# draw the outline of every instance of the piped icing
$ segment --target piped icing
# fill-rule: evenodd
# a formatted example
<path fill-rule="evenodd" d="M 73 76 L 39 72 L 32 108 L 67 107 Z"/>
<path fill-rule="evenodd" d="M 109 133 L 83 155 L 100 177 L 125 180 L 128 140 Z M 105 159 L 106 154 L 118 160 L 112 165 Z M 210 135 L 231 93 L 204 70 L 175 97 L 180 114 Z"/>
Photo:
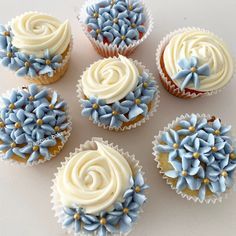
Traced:
<path fill-rule="evenodd" d="M 12 90 L 10 94 L 1 98 L 3 104 L 1 105 L 0 112 L 0 151 L 3 155 L 3 160 L 13 158 L 17 156 L 25 162 L 32 163 L 36 161 L 40 158 L 50 160 L 53 154 L 50 150 L 50 148 L 56 146 L 58 140 L 64 141 L 66 136 L 68 136 L 67 131 L 69 127 L 68 116 L 66 113 L 66 103 L 60 99 L 56 92 L 50 94 L 48 89 L 41 89 L 33 84 L 23 88 L 22 89 Z"/>
<path fill-rule="evenodd" d="M 14 36 L 12 42 L 12 44 L 22 52 L 28 55 L 33 55 L 40 58 L 44 56 L 44 52 L 48 49 L 51 55 L 59 55 L 64 53 L 70 42 L 71 36 L 71 31 L 70 26 L 68 20 L 62 23 L 54 17 L 50 16 L 46 14 L 35 12 L 28 12 L 17 17 L 13 19 L 10 25 L 12 32 Z"/>
<path fill-rule="evenodd" d="M 62 223 L 65 228 L 70 228 L 76 233 L 84 232 L 95 233 L 101 236 L 105 236 L 111 233 L 126 233 L 130 231 L 134 223 L 137 221 L 141 206 L 146 202 L 145 190 L 149 187 L 145 183 L 142 173 L 139 171 L 134 175 L 128 161 L 117 151 L 111 147 L 96 140 L 97 150 L 82 151 L 71 157 L 63 168 L 59 172 L 57 179 L 57 188 L 61 198 L 63 208 L 62 213 L 63 220 Z M 114 179 L 120 179 L 114 186 Z M 65 203 L 65 196 L 71 200 Z M 116 189 L 120 190 L 118 196 Z M 106 197 L 107 201 L 103 202 Z M 63 186 L 61 181 L 64 181 Z M 112 188 L 114 191 L 110 192 Z M 81 198 L 86 197 L 87 197 L 82 200 Z M 114 172 L 115 176 L 112 176 Z"/>
<path fill-rule="evenodd" d="M 92 37 L 101 42 L 110 44 L 115 45 L 122 48 L 128 46 L 132 44 L 141 38 L 146 31 L 145 26 L 146 18 L 145 18 L 143 5 L 140 1 L 136 0 L 109 0 L 105 1 L 100 1 L 87 7 L 87 17 L 85 22 L 87 25 L 89 33 Z"/>
<path fill-rule="evenodd" d="M 153 100 L 157 93 L 157 86 L 155 81 L 151 78 L 149 74 L 144 71 L 140 72 L 136 65 L 129 59 L 122 56 L 118 58 L 110 58 L 101 60 L 95 63 L 86 70 L 82 77 L 81 83 L 83 92 L 87 99 L 81 99 L 82 107 L 83 107 L 82 114 L 83 115 L 91 118 L 94 123 L 103 124 L 110 127 L 119 128 L 125 123 L 133 120 L 140 115 L 145 116 L 148 114 L 149 109 L 149 105 Z"/>
<path fill-rule="evenodd" d="M 176 187 L 177 191 L 184 191 L 185 189 L 196 190 L 199 198 L 202 202 L 207 196 L 207 191 L 209 191 L 217 196 L 225 192 L 228 188 L 232 187 L 233 179 L 233 175 L 236 168 L 235 147 L 232 138 L 230 134 L 231 126 L 226 126 L 222 124 L 220 120 L 215 118 L 208 120 L 205 118 L 201 118 L 193 114 L 188 118 L 180 120 L 176 126 L 163 133 L 160 144 L 156 147 L 159 153 L 168 153 L 168 161 L 171 165 L 171 169 L 165 172 L 166 176 L 177 180 Z"/>
<path fill-rule="evenodd" d="M 134 62 L 125 57 L 120 55 L 118 58 L 109 58 L 100 60 L 91 65 L 85 72 L 82 77 L 82 83 L 84 94 L 88 97 L 95 96 L 106 101 L 109 104 L 118 101 L 122 99 L 131 91 L 137 86 L 138 82 L 138 78 L 139 72 Z"/>
<path fill-rule="evenodd" d="M 29 13 L 26 13 L 12 20 L 10 24 L 6 26 L 0 25 L 0 61 L 2 65 L 16 72 L 16 75 L 21 77 L 26 76 L 33 77 L 43 75 L 53 76 L 56 70 L 61 67 L 63 58 L 62 54 L 67 50 L 71 37 L 70 28 L 67 21 L 63 24 L 63 28 L 60 22 L 53 17 L 41 13 L 33 12 Z M 64 27 L 66 26 L 65 32 L 62 32 Z"/>
<path fill-rule="evenodd" d="M 183 90 L 184 88 L 193 89 L 199 91 L 210 91 L 219 89 L 225 86 L 233 76 L 234 65 L 233 64 L 233 60 L 225 44 L 217 37 L 213 34 L 209 32 L 201 30 L 190 29 L 175 35 L 171 38 L 164 51 L 163 57 L 165 69 L 171 79 Z M 188 72 L 191 71 L 192 75 Z"/>

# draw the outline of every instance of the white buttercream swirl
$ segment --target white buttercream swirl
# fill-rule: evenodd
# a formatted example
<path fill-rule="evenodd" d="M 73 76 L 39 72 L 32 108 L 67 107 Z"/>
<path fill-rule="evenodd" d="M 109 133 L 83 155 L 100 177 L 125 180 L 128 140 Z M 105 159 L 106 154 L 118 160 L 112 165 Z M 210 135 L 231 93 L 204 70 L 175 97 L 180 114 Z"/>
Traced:
<path fill-rule="evenodd" d="M 137 67 L 132 60 L 120 55 L 119 57 L 109 58 L 103 59 L 96 62 L 89 67 L 85 72 L 82 77 L 82 85 L 84 94 L 88 97 L 95 96 L 100 99 L 104 99 L 108 104 L 118 101 L 122 99 L 131 91 L 137 86 L 138 82 L 139 71 Z"/>
<path fill-rule="evenodd" d="M 75 204 L 84 209 L 86 213 L 95 214 L 101 212 L 99 211 L 107 210 L 112 207 L 115 202 L 121 200 L 125 191 L 130 187 L 130 179 L 132 176 L 132 171 L 128 162 L 119 152 L 109 146 L 96 141 L 97 150 L 91 150 L 79 152 L 69 160 L 65 167 L 60 171 L 57 180 L 57 186 L 61 199 L 63 205 L 70 207 L 74 206 Z"/>
<path fill-rule="evenodd" d="M 224 43 L 217 37 L 211 33 L 206 31 L 200 30 L 188 30 L 172 37 L 169 42 L 164 51 L 164 62 L 165 68 L 169 76 L 172 78 L 181 70 L 180 66 L 178 64 L 179 60 L 184 58 L 189 59 L 193 56 L 198 58 L 199 62 L 199 66 L 206 64 L 208 64 L 210 68 L 210 76 L 199 76 L 200 80 L 200 86 L 199 91 L 210 91 L 219 89 L 225 86 L 229 81 L 232 77 L 234 72 L 234 66 L 233 59 Z M 193 83 L 191 83 L 186 87 L 188 88 L 196 90 Z M 175 80 L 175 82 L 180 88 L 182 80 Z"/>
<path fill-rule="evenodd" d="M 44 55 L 45 50 L 48 49 L 52 55 L 61 54 L 65 51 L 69 44 L 71 39 L 71 31 L 70 26 L 68 20 L 62 23 L 56 18 L 42 13 L 33 12 L 29 12 L 12 19 L 11 26 L 14 37 L 13 38 L 12 44 L 21 51 L 29 55 L 34 55 L 40 58 Z"/>

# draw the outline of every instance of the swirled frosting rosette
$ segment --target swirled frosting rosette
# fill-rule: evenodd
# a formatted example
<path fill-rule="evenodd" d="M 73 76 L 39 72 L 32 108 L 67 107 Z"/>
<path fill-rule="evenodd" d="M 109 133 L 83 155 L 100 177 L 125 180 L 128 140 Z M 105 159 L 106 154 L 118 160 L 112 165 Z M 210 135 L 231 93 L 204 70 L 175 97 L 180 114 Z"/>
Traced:
<path fill-rule="evenodd" d="M 93 138 L 92 141 L 88 141 L 68 157 L 59 169 L 53 182 L 52 192 L 52 197 L 53 209 L 60 222 L 67 232 L 79 235 L 88 235 L 90 234 L 102 236 L 113 235 L 127 235 L 131 230 L 138 217 L 142 206 L 146 200 L 144 191 L 149 187 L 145 184 L 141 168 L 135 158 L 124 152 L 113 145 L 106 142 L 99 138 Z"/>
<path fill-rule="evenodd" d="M 153 154 L 158 167 L 161 174 L 171 188 L 184 198 L 202 203 L 212 203 L 221 202 L 233 189 L 235 183 L 236 163 L 236 147 L 235 138 L 231 132 L 231 126 L 224 124 L 220 118 L 213 116 L 202 114 L 186 114 L 180 116 L 170 123 L 155 137 L 153 149 Z"/>
<path fill-rule="evenodd" d="M 185 98 L 193 98 L 205 95 L 210 95 L 215 94 L 227 85 L 234 75 L 235 69 L 235 62 L 231 55 L 229 50 L 223 41 L 218 37 L 212 33 L 206 30 L 197 28 L 184 28 L 175 31 L 167 35 L 161 42 L 158 48 L 156 57 L 158 69 L 161 76 L 161 80 L 165 88 L 172 94 L 178 97 Z"/>
<path fill-rule="evenodd" d="M 159 91 L 155 80 L 151 73 L 140 63 L 129 58 L 120 55 L 119 57 L 106 58 L 98 61 L 89 66 L 84 72 L 78 85 L 78 93 L 82 108 L 82 115 L 90 118 L 97 125 L 106 129 L 113 130 L 128 130 L 144 123 L 156 110 L 159 102 Z"/>
<path fill-rule="evenodd" d="M 34 83 L 43 84 L 53 83 L 63 75 L 67 69 L 72 45 L 71 36 L 71 29 L 68 20 L 61 22 L 54 17 L 43 13 L 33 12 L 28 12 L 12 19 L 7 26 L 0 25 L 0 60 L 2 65 L 16 72 L 16 75 L 25 78 L 29 81 Z"/>
<path fill-rule="evenodd" d="M 87 0 L 86 2 L 78 14 L 79 21 L 84 32 L 97 52 L 104 57 L 108 57 L 121 55 L 128 56 L 150 35 L 153 27 L 153 20 L 150 11 L 141 0 L 132 1 L 128 0 Z"/>

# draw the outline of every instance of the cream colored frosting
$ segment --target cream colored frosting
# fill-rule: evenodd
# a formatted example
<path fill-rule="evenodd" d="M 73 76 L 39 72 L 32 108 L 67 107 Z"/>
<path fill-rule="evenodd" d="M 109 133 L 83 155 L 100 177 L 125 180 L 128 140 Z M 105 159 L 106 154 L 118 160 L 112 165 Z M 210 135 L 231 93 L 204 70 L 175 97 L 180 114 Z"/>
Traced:
<path fill-rule="evenodd" d="M 234 72 L 234 68 L 233 59 L 224 43 L 221 40 L 211 33 L 199 30 L 190 30 L 178 34 L 172 37 L 165 49 L 164 54 L 164 62 L 165 68 L 169 76 L 172 78 L 181 70 L 182 70 L 178 64 L 179 60 L 184 58 L 189 59 L 193 56 L 197 57 L 199 61 L 199 66 L 203 65 L 207 63 L 210 68 L 210 76 L 199 76 L 200 80 L 200 86 L 199 91 L 210 91 L 219 89 L 225 86 L 229 81 L 232 77 Z M 182 80 L 174 80 L 176 84 L 180 87 Z M 192 82 L 186 88 L 194 89 L 196 90 Z"/>
<path fill-rule="evenodd" d="M 108 104 L 118 101 L 122 99 L 131 91 L 137 86 L 139 73 L 138 69 L 134 62 L 129 59 L 125 57 L 120 55 L 119 57 L 109 58 L 103 59 L 96 62 L 89 67 L 85 72 L 82 77 L 82 85 L 84 94 L 88 97 L 95 96 L 100 99 L 104 99 Z"/>
<path fill-rule="evenodd" d="M 132 176 L 132 171 L 128 162 L 119 152 L 107 145 L 97 142 L 96 141 L 97 150 L 82 151 L 73 156 L 66 165 L 59 173 L 57 180 L 57 186 L 61 199 L 63 205 L 70 207 L 74 206 L 75 204 L 83 208 L 86 213 L 96 214 L 101 211 L 111 208 L 114 203 L 122 198 L 124 193 L 130 186 L 130 179 Z"/>
<path fill-rule="evenodd" d="M 48 49 L 52 55 L 61 54 L 65 51 L 69 44 L 71 39 L 71 31 L 70 26 L 68 20 L 62 23 L 54 17 L 41 13 L 33 12 L 29 12 L 19 16 L 12 20 L 11 25 L 12 31 L 14 35 L 13 39 L 12 44 L 21 51 L 29 55 L 34 55 L 38 57 L 42 57 L 46 49 Z"/>

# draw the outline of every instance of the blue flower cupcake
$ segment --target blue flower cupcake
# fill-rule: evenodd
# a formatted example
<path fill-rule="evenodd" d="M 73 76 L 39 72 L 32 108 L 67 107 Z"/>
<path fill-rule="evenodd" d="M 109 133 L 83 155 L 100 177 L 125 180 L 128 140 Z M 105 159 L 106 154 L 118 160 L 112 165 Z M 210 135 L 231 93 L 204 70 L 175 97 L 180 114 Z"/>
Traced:
<path fill-rule="evenodd" d="M 212 202 L 221 201 L 227 194 L 231 190 L 235 180 L 236 160 L 236 149 L 235 140 L 231 134 L 231 126 L 226 125 L 218 118 L 205 115 L 194 114 L 190 115 L 186 114 L 179 117 L 169 125 L 155 137 L 154 146 L 154 153 L 160 172 L 167 181 L 167 183 L 183 197 L 196 201 L 209 203 Z"/>
<path fill-rule="evenodd" d="M 78 94 L 82 108 L 82 115 L 87 117 L 100 127 L 111 130 L 119 131 L 129 130 L 138 126 L 139 126 L 152 116 L 157 109 L 159 102 L 159 91 L 155 80 L 151 73 L 140 63 L 138 62 L 120 55 L 119 57 L 108 58 L 102 59 L 94 63 L 88 68 L 84 72 L 78 85 Z"/>
<path fill-rule="evenodd" d="M 148 187 L 145 183 L 142 168 L 134 158 L 117 147 L 99 138 L 95 138 L 86 142 L 67 157 L 58 170 L 53 181 L 52 194 L 52 202 L 54 211 L 58 221 L 67 232 L 73 235 L 96 235 L 100 236 L 117 235 L 127 235 L 132 229 L 138 218 L 143 205 L 146 201 L 145 191 Z"/>
<path fill-rule="evenodd" d="M 117 56 L 120 54 L 127 56 L 131 54 L 136 48 L 139 45 L 149 36 L 153 27 L 153 22 L 149 10 L 144 5 L 143 1 L 137 0 L 93 0 L 87 2 L 81 10 L 79 17 L 79 20 L 82 26 L 83 30 L 98 53 L 104 57 Z"/>
<path fill-rule="evenodd" d="M 57 155 L 63 147 L 69 137 L 71 129 L 71 120 L 68 113 L 67 105 L 63 99 L 56 92 L 46 88 L 41 88 L 34 84 L 29 85 L 29 86 L 11 90 L 1 97 L 0 110 L 0 159 L 7 162 L 29 166 L 41 163 L 51 159 Z"/>
<path fill-rule="evenodd" d="M 68 68 L 72 45 L 70 26 L 68 20 L 62 23 L 56 18 L 43 13 L 33 12 L 28 12 L 16 17 L 5 26 L 0 24 L 0 61 L 3 66 L 15 72 L 16 76 L 23 77 L 31 83 L 42 84 L 49 84 L 54 82 L 61 78 Z"/>

